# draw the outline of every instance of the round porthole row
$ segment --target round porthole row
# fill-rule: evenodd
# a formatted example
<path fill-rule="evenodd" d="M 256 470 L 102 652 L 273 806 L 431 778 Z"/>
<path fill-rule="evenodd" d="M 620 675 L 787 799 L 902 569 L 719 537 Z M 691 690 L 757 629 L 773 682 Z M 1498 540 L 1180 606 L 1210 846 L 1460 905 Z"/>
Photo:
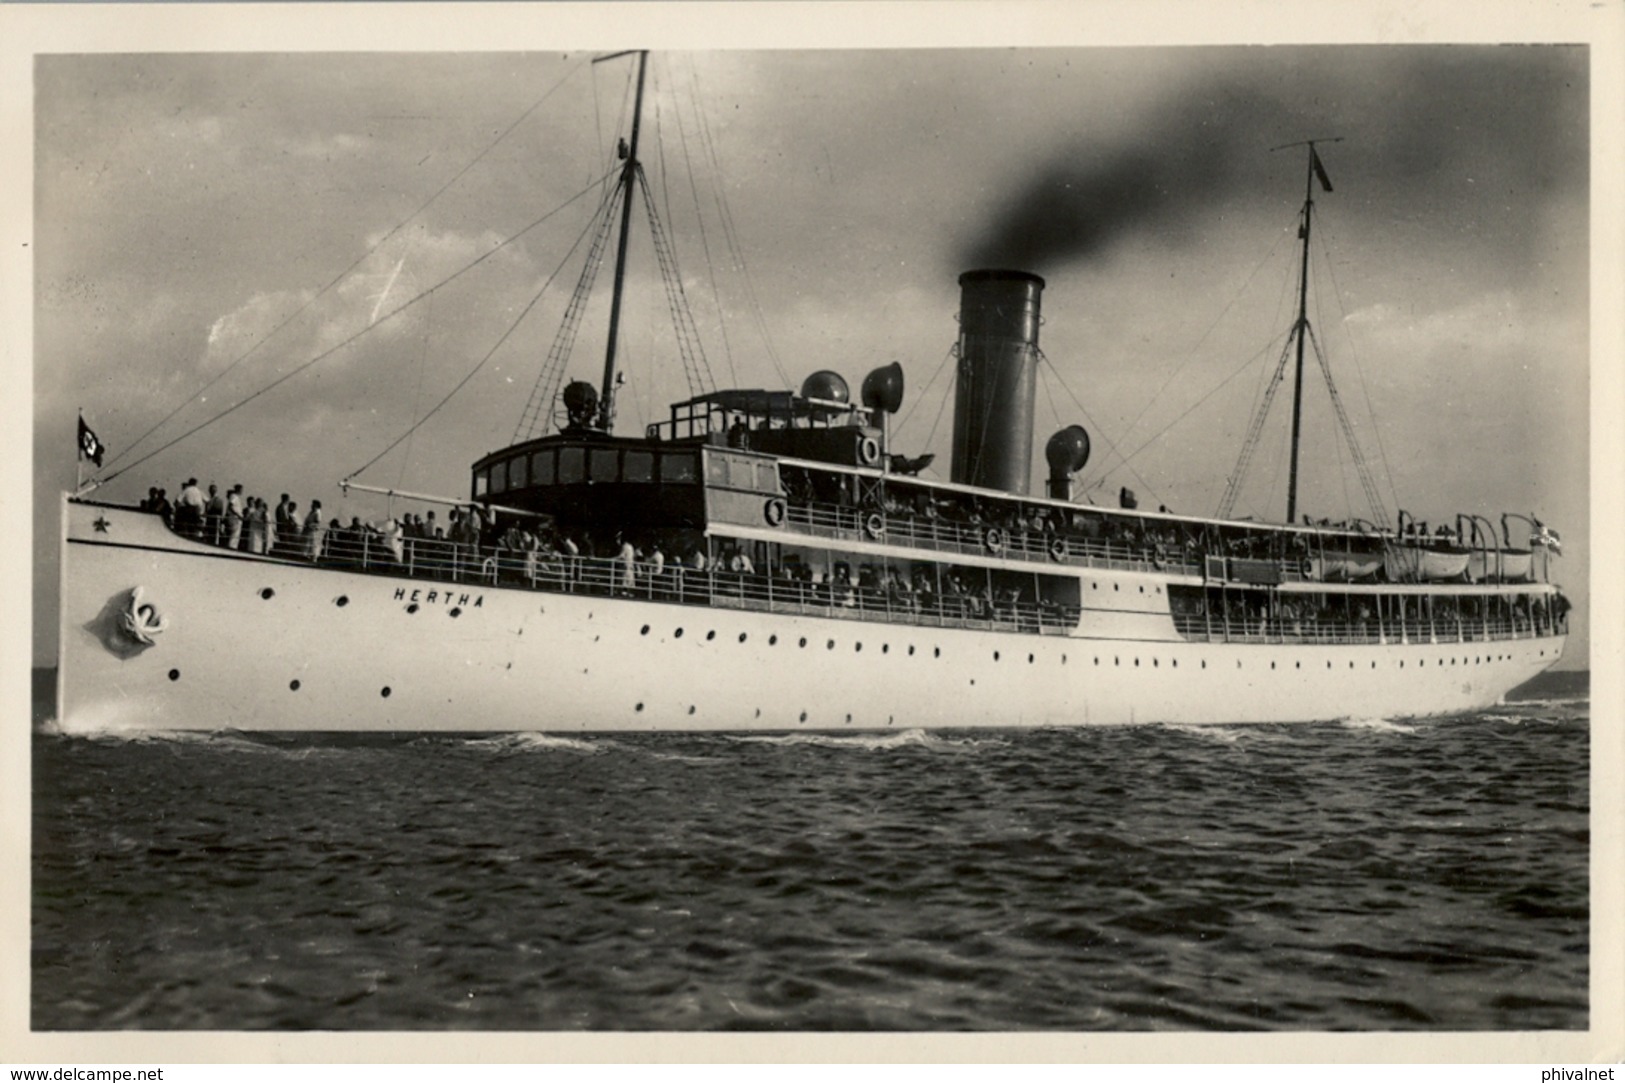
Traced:
<path fill-rule="evenodd" d="M 171 668 L 168 672 L 168 679 L 171 681 L 178 681 L 180 677 L 180 670 Z"/>

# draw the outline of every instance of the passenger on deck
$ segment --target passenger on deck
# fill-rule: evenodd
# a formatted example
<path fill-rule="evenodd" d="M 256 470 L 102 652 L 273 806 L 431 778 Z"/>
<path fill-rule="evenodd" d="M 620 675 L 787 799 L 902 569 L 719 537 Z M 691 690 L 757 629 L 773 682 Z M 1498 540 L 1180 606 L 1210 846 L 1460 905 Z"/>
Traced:
<path fill-rule="evenodd" d="M 241 545 L 244 511 L 243 486 L 239 483 L 233 486 L 227 495 L 224 524 L 225 548 L 235 550 Z"/>
<path fill-rule="evenodd" d="M 221 525 L 225 509 L 225 500 L 219 493 L 217 485 L 211 482 L 208 487 L 208 497 L 205 505 L 204 522 L 204 538 L 212 544 L 220 545 Z"/>
<path fill-rule="evenodd" d="M 303 528 L 303 554 L 309 561 L 316 561 L 322 556 L 327 529 L 322 517 L 322 508 L 319 500 L 313 500 Z"/>
<path fill-rule="evenodd" d="M 247 517 L 247 552 L 262 556 L 267 550 L 268 540 L 267 536 L 269 523 L 268 510 L 264 501 L 257 497 L 251 497 L 248 502 Z"/>
<path fill-rule="evenodd" d="M 176 531 L 190 537 L 198 537 L 202 534 L 205 503 L 205 499 L 195 478 L 189 478 L 182 487 L 176 501 L 173 513 L 173 526 Z"/>

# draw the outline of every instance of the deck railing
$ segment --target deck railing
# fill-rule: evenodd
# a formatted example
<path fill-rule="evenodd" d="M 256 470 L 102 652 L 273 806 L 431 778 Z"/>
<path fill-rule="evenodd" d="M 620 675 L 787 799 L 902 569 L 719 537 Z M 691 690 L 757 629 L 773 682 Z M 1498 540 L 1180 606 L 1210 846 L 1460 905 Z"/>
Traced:
<path fill-rule="evenodd" d="M 1363 620 L 1349 621 L 1272 618 L 1228 618 L 1212 615 L 1174 615 L 1175 630 L 1186 640 L 1200 642 L 1222 642 L 1304 644 L 1383 644 L 1468 643 L 1537 638 L 1566 632 L 1565 621 L 1544 618 L 1533 621 L 1523 618 L 1511 620 L 1455 619 L 1392 621 Z"/>

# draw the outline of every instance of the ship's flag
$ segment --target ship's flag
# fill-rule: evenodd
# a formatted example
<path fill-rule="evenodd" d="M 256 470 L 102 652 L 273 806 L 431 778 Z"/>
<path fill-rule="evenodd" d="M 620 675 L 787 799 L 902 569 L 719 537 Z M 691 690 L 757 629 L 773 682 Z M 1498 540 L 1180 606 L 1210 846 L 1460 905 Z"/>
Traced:
<path fill-rule="evenodd" d="M 92 461 L 98 468 L 102 465 L 106 448 L 97 435 L 85 422 L 82 416 L 78 420 L 78 447 L 80 458 Z"/>
<path fill-rule="evenodd" d="M 1329 193 L 1334 191 L 1328 175 L 1316 151 L 1311 145 L 1311 160 L 1313 169 L 1325 192 Z"/>

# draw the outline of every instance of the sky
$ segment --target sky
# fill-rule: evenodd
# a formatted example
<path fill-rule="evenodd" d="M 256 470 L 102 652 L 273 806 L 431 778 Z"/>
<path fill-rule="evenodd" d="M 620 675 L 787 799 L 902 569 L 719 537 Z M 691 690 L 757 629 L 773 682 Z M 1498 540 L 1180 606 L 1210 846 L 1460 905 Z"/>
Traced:
<path fill-rule="evenodd" d="M 1586 46 L 1283 46 L 655 51 L 639 147 L 716 385 L 782 388 L 829 367 L 857 386 L 870 368 L 900 360 L 908 385 L 892 448 L 935 452 L 946 477 L 958 273 L 984 265 L 1020 268 L 1045 277 L 1035 459 L 1050 431 L 1081 422 L 1094 444 L 1078 490 L 1102 504 L 1130 486 L 1144 505 L 1214 515 L 1293 317 L 1299 215 L 1307 176 L 1304 149 L 1274 147 L 1316 137 L 1333 191 L 1315 190 L 1310 320 L 1384 504 L 1438 524 L 1462 512 L 1538 514 L 1566 539 L 1553 575 L 1579 603 L 1567 668 L 1584 667 L 1589 594 L 1590 60 Z M 54 656 L 57 497 L 75 483 L 74 420 L 80 410 L 110 450 L 102 498 L 132 501 L 190 476 L 368 519 L 384 515 L 383 499 L 339 492 L 338 480 L 461 496 L 472 460 L 512 441 L 582 267 L 590 220 L 625 127 L 633 59 L 591 63 L 595 52 L 55 54 L 35 59 L 33 439 L 35 664 Z M 648 232 L 632 240 L 618 432 L 637 433 L 691 391 L 677 358 Z M 1299 508 L 1315 517 L 1372 517 L 1311 353 Z M 1278 392 L 1235 514 L 1284 518 L 1290 386 Z M 606 269 L 564 371 L 597 383 L 602 365 Z M 383 453 L 466 378 L 464 387 L 391 451 Z"/>

